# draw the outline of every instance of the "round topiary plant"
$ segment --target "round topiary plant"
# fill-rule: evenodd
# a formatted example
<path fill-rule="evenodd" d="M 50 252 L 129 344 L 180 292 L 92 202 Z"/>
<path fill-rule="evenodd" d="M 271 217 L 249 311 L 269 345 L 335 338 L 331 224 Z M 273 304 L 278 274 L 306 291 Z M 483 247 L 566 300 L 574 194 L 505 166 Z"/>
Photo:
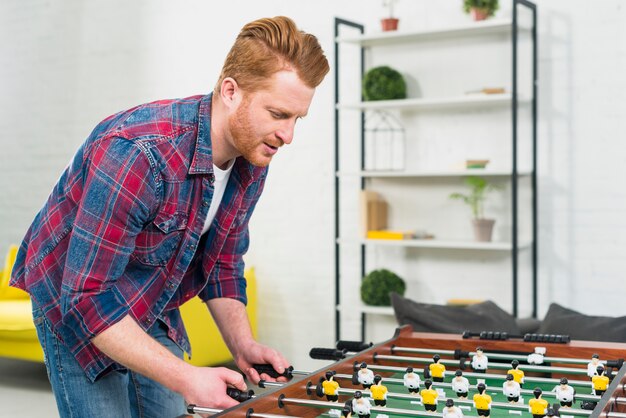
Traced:
<path fill-rule="evenodd" d="M 402 75 L 397 71 L 387 66 L 371 68 L 365 75 L 363 79 L 363 95 L 365 99 L 369 101 L 402 99 L 406 98 L 406 84 Z"/>
<path fill-rule="evenodd" d="M 391 306 L 390 292 L 395 292 L 403 296 L 406 289 L 405 281 L 394 273 L 385 269 L 379 270 L 375 270 L 366 275 L 361 284 L 361 298 L 365 304 L 377 306 Z"/>

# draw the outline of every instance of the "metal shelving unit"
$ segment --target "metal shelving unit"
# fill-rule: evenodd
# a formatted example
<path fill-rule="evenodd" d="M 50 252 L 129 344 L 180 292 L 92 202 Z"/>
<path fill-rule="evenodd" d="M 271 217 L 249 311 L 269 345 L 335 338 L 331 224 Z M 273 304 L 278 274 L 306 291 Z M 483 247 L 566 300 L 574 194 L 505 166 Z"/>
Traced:
<path fill-rule="evenodd" d="M 335 19 L 335 220 L 335 320 L 336 340 L 341 339 L 341 313 L 346 308 L 341 305 L 340 282 L 341 244 L 360 244 L 361 277 L 365 275 L 366 247 L 371 245 L 442 249 L 456 249 L 474 251 L 505 251 L 511 253 L 512 283 L 512 314 L 518 316 L 518 252 L 522 249 L 530 249 L 532 262 L 532 316 L 537 316 L 537 151 L 537 12 L 535 3 L 525 0 L 512 0 L 513 10 L 511 19 L 496 19 L 434 30 L 385 32 L 377 34 L 366 34 L 363 25 L 339 18 Z M 397 178 L 462 177 L 468 175 L 476 175 L 500 177 L 510 177 L 512 213 L 511 241 L 486 243 L 437 240 L 415 240 L 397 241 L 362 239 L 352 240 L 340 237 L 341 210 L 340 205 L 340 179 L 345 176 L 360 176 L 360 188 L 366 188 L 366 178 Z M 491 34 L 511 34 L 512 50 L 512 93 L 494 96 L 476 95 L 456 97 L 427 98 L 368 102 L 342 103 L 339 96 L 340 44 L 360 45 L 360 72 L 362 77 L 365 71 L 365 48 L 406 43 L 425 42 L 438 39 L 478 36 Z M 500 107 L 511 106 L 511 120 L 512 166 L 510 171 L 496 170 L 458 170 L 389 172 L 365 170 L 365 111 L 377 109 L 413 109 L 426 110 Z M 361 170 L 353 173 L 342 172 L 339 146 L 340 140 L 340 111 L 360 111 Z M 529 31 L 532 43 L 532 97 L 521 97 L 518 86 L 518 31 Z M 530 170 L 520 170 L 518 166 L 518 140 L 519 108 L 523 105 L 531 105 L 532 165 Z M 519 220 L 519 177 L 530 177 L 532 230 L 530 241 L 521 242 L 518 234 Z M 392 315 L 391 308 L 362 306 L 354 308 L 361 312 L 361 338 L 365 339 L 365 314 Z M 523 7 L 532 13 L 532 23 L 527 27 L 521 24 L 518 14 L 518 7 Z M 360 31 L 360 36 L 340 36 L 341 27 L 349 27 Z"/>

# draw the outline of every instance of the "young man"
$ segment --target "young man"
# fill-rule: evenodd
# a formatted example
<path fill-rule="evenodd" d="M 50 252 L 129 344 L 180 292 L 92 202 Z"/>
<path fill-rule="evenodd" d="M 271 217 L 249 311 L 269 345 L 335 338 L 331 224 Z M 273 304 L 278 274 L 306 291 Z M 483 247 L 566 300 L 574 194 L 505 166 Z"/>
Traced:
<path fill-rule="evenodd" d="M 269 162 L 282 145 L 291 144 L 296 120 L 306 115 L 316 87 L 330 69 L 316 37 L 298 30 L 290 18 L 278 17 L 251 22 L 243 28 L 227 57 L 213 94 L 146 104 L 111 116 L 100 123 L 80 148 L 26 234 L 17 258 L 11 284 L 32 294 L 33 313 L 60 415 L 110 417 L 151 416 L 175 416 L 185 413 L 184 401 L 214 408 L 229 408 L 237 403 L 225 394 L 228 386 L 246 390 L 242 375 L 229 369 L 196 367 L 183 362 L 183 351 L 191 351 L 178 307 L 197 294 L 205 300 L 236 362 L 253 383 L 261 378 L 251 365 L 269 363 L 281 374 L 289 364 L 280 353 L 253 340 L 245 309 L 246 300 L 243 256 L 249 246 L 248 222 L 263 188 Z"/>

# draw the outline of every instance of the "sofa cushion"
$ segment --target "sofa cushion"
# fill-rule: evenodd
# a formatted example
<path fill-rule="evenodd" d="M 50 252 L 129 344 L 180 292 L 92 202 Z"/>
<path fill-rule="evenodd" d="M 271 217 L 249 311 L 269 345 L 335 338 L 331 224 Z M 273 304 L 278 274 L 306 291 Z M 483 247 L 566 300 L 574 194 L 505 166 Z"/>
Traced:
<path fill-rule="evenodd" d="M 594 316 L 587 315 L 564 307 L 553 302 L 549 308 L 547 313 L 539 328 L 538 332 L 545 334 L 554 334 L 569 335 L 572 339 L 598 341 L 622 342 L 626 342 L 626 316 L 618 317 Z"/>
<path fill-rule="evenodd" d="M 35 326 L 32 317 L 32 309 L 30 300 L 0 300 L 0 339 L 23 340 L 37 340 L 37 336 Z"/>
<path fill-rule="evenodd" d="M 519 330 L 514 317 L 498 307 L 495 303 L 488 301 L 463 307 L 420 303 L 403 297 L 393 292 L 391 298 L 396 318 L 400 325 L 410 324 L 415 332 L 461 333 L 467 329 L 474 332 L 489 331 L 507 332 L 511 334 L 519 334 Z"/>

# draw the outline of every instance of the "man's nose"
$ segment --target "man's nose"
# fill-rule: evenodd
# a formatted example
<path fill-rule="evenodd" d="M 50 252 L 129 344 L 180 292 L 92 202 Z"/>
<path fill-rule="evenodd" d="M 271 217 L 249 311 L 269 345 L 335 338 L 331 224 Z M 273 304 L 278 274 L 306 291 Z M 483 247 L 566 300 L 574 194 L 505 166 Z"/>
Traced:
<path fill-rule="evenodd" d="M 292 142 L 294 133 L 295 125 L 295 121 L 285 121 L 287 122 L 276 131 L 276 137 L 282 141 L 283 143 L 288 145 Z"/>

